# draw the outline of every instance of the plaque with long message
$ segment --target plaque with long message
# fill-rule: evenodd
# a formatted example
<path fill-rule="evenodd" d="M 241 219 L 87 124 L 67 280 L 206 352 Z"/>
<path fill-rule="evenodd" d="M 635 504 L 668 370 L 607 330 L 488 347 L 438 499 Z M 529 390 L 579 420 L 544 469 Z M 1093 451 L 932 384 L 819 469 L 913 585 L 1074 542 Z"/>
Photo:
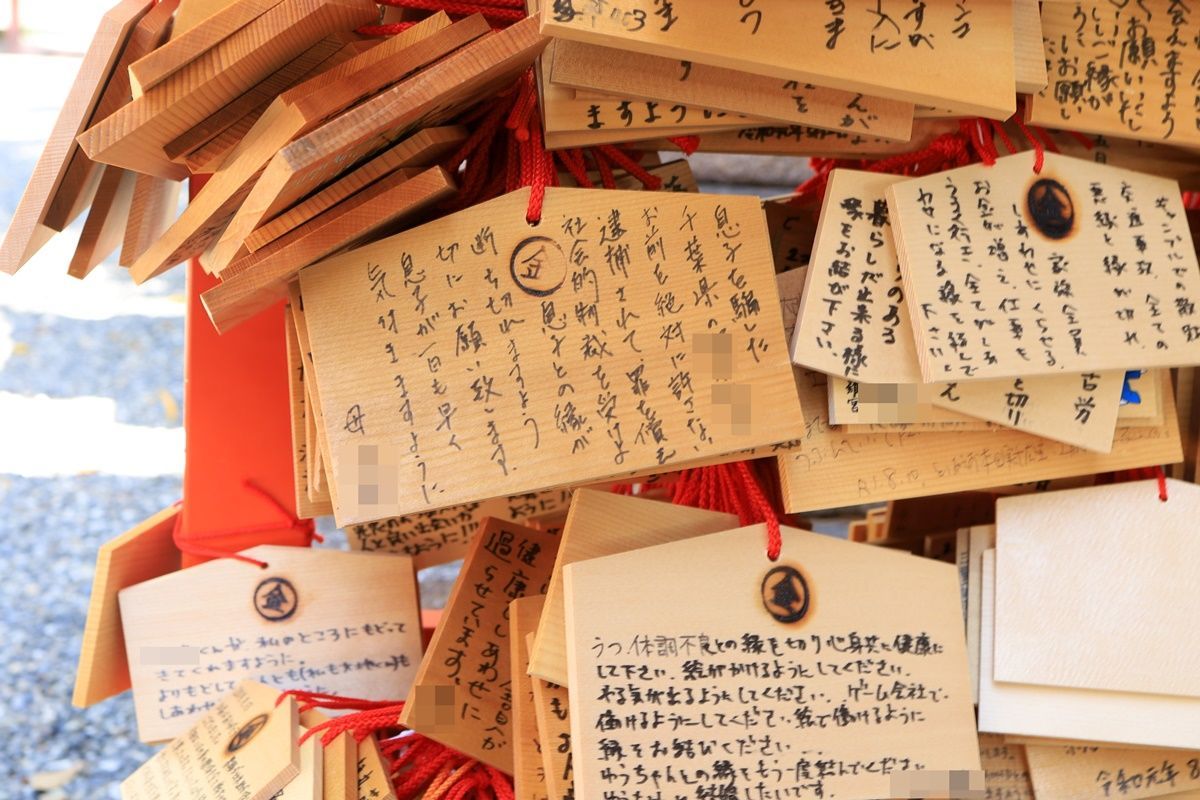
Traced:
<path fill-rule="evenodd" d="M 550 188 L 546 193 L 539 225 L 527 223 L 528 188 L 305 269 L 300 275 L 318 388 L 331 454 L 335 518 L 346 524 L 694 461 L 789 439 L 801 431 L 795 387 L 779 312 L 774 270 L 761 207 L 753 197 Z"/>
<path fill-rule="evenodd" d="M 1200 322 L 1195 303 L 1200 275 L 1178 185 L 1175 181 L 1047 153 L 1041 173 L 1033 172 L 1034 156 L 1024 152 L 999 159 L 994 167 L 975 165 L 897 183 L 887 193 L 922 372 L 926 381 L 964 380 L 1193 364 L 1200 361 Z"/>
<path fill-rule="evenodd" d="M 576 798 L 587 800 L 616 796 L 641 774 L 657 774 L 702 796 L 835 797 L 851 800 L 884 797 L 946 797 L 946 791 L 984 788 L 970 695 L 957 572 L 953 565 L 784 527 L 782 557 L 773 563 L 765 556 L 765 526 L 758 525 L 575 563 L 564 568 Z"/>

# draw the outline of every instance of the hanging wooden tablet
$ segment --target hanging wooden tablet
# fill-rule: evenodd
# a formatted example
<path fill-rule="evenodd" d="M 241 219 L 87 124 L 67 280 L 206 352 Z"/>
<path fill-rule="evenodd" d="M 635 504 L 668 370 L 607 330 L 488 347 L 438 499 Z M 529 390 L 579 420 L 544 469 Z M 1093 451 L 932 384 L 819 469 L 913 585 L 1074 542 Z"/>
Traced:
<path fill-rule="evenodd" d="M 87 216 L 77 245 L 68 267 L 68 275 L 82 280 L 97 266 L 121 246 L 127 224 L 134 185 L 134 173 L 111 167 L 104 167 L 101 173 L 100 181 Z"/>
<path fill-rule="evenodd" d="M 488 517 L 533 527 L 535 517 L 567 510 L 573 493 L 570 487 L 474 502 L 403 516 L 356 524 L 345 529 L 351 549 L 401 553 L 412 557 L 418 570 L 464 558 L 474 536 Z"/>
<path fill-rule="evenodd" d="M 537 626 L 545 596 L 530 596 L 513 600 L 508 610 L 509 630 L 509 656 L 512 666 L 513 764 L 513 783 L 516 800 L 548 800 L 536 719 L 532 680 L 527 672 L 530 641 Z"/>
<path fill-rule="evenodd" d="M 566 40 L 557 40 L 553 45 L 554 57 L 550 63 L 549 79 L 555 85 L 629 96 L 660 103 L 664 109 L 677 103 L 821 129 L 866 134 L 884 139 L 904 141 L 911 137 L 913 106 L 908 102 L 823 87 L 703 64 Z"/>
<path fill-rule="evenodd" d="M 984 800 L 1035 800 L 1034 788 L 1031 782 L 1030 769 L 1026 759 L 1026 749 L 1023 745 L 1006 743 L 1004 737 L 992 734 L 979 734 L 981 760 L 985 775 L 986 794 Z M 1059 795 L 1046 795 L 1056 797 Z"/>
<path fill-rule="evenodd" d="M 564 0 L 543 6 L 543 31 L 557 37 L 849 91 L 954 109 L 961 113 L 1005 119 L 1015 111 L 1012 0 L 988 0 L 967 6 L 922 5 L 919 12 L 882 2 L 861 9 L 832 5 L 813 16 L 798 14 L 789 0 L 741 0 L 735 5 L 714 0 L 667 5 L 649 0 L 627 0 L 605 6 L 574 0 Z"/>
<path fill-rule="evenodd" d="M 1159 3 L 1152 6 L 1100 6 L 1079 2 L 1045 3 L 1041 12 L 1046 62 L 1051 68 L 1050 84 L 1031 98 L 1027 121 L 1056 128 L 1192 146 L 1200 146 L 1200 130 L 1195 122 L 1200 90 L 1193 79 L 1200 67 L 1200 45 L 1194 36 L 1198 18 L 1185 3 Z"/>
<path fill-rule="evenodd" d="M 173 541 L 173 533 L 180 506 L 173 505 L 145 520 L 119 536 L 101 545 L 98 551 L 77 669 L 72 703 L 77 707 L 87 707 L 130 688 L 130 679 L 118 603 L 118 592 L 122 589 L 180 569 L 180 554 Z"/>
<path fill-rule="evenodd" d="M 358 753 L 358 745 L 350 732 L 342 732 L 327 743 L 323 743 L 323 732 L 318 732 L 309 738 L 318 744 L 322 765 L 322 792 L 319 800 L 355 800 L 357 796 L 358 777 L 357 773 Z M 300 712 L 299 718 L 302 728 L 309 729 L 329 721 L 330 717 L 314 709 Z"/>
<path fill-rule="evenodd" d="M 313 459 L 307 471 L 308 481 L 307 491 L 311 503 L 328 503 L 331 509 L 333 488 L 325 478 L 328 444 L 323 437 L 323 417 L 319 397 L 315 391 L 315 372 L 302 298 L 297 281 L 289 286 L 289 306 L 307 379 L 304 384 L 305 398 L 304 408 L 305 422 L 305 452 L 307 457 Z"/>
<path fill-rule="evenodd" d="M 1177 183 L 1173 181 L 1047 153 L 1041 174 L 1032 172 L 1033 155 L 1024 152 L 999 159 L 993 168 L 979 164 L 894 184 L 886 191 L 923 375 L 926 381 L 965 380 L 1194 364 L 1200 361 L 1200 334 L 1192 292 L 1200 287 L 1200 274 Z"/>
<path fill-rule="evenodd" d="M 216 695 L 207 700 L 208 710 L 197 717 L 194 724 L 165 748 L 157 753 L 121 784 L 121 800 L 148 800 L 171 796 L 206 797 L 239 797 L 248 800 L 268 800 L 299 773 L 299 754 L 297 742 L 298 714 L 295 700 L 289 697 L 277 705 L 279 690 L 251 681 L 242 681 L 224 696 Z"/>
<path fill-rule="evenodd" d="M 212 561 L 121 590 L 119 600 L 141 740 L 158 741 L 182 734 L 204 711 L 206 701 L 251 676 L 282 689 L 318 689 L 353 697 L 394 697 L 405 693 L 415 672 L 421 649 L 416 583 L 411 561 L 404 556 L 381 556 L 290 547 L 259 546 L 243 554 L 267 563 L 267 569 L 230 559 Z"/>
<path fill-rule="evenodd" d="M 122 50 L 97 100 L 85 128 L 114 114 L 132 98 L 128 70 L 130 63 L 141 55 L 158 47 L 171 29 L 172 15 L 178 5 L 178 0 L 166 0 L 155 5 L 140 18 L 130 32 Z M 87 206 L 101 167 L 86 156 L 74 142 L 69 163 L 46 213 L 45 224 L 55 230 L 62 230 Z"/>
<path fill-rule="evenodd" d="M 765 556 L 766 526 L 759 525 L 572 564 L 564 569 L 565 584 L 576 797 L 593 800 L 645 771 L 696 784 L 700 791 L 734 793 L 800 789 L 815 796 L 855 798 L 944 796 L 950 790 L 984 789 L 971 706 L 956 573 L 952 565 L 784 527 L 782 557 L 774 563 Z M 691 760 L 686 750 L 672 746 L 673 730 L 703 730 L 703 746 L 721 754 L 719 766 Z M 737 745 L 752 730 L 756 745 L 748 750 Z M 817 762 L 837 765 L 829 770 L 817 769 Z"/>
<path fill-rule="evenodd" d="M 1110 454 L 1096 453 L 1013 430 L 965 432 L 884 432 L 851 436 L 829 426 L 825 386 L 802 380 L 798 386 L 806 420 L 805 434 L 792 449 L 780 456 L 780 473 L 786 509 L 793 513 L 865 503 L 933 495 L 1174 462 L 1182 457 L 1173 397 L 1166 397 L 1164 405 L 1170 409 L 1160 427 L 1118 428 Z"/>
<path fill-rule="evenodd" d="M 737 516 L 588 489 L 578 489 L 573 498 L 537 631 L 528 671 L 533 675 L 560 686 L 568 686 L 570 681 L 567 669 L 567 643 L 565 631 L 562 571 L 567 564 L 729 529 L 737 524 Z"/>
<path fill-rule="evenodd" d="M 215 242 L 247 196 L 266 164 L 291 141 L 343 109 L 339 102 L 345 98 L 332 98 L 322 114 L 312 118 L 303 116 L 291 102 L 296 97 L 310 93 L 320 84 L 357 71 L 365 52 L 347 57 L 348 45 L 315 68 L 302 81 L 275 99 L 237 146 L 224 156 L 220 168 L 191 201 L 180 217 L 159 241 L 130 268 L 135 281 L 142 282 L 205 250 Z M 457 32 L 450 33 L 443 15 L 434 15 L 394 37 L 413 47 L 415 68 L 443 56 L 462 42 Z"/>
<path fill-rule="evenodd" d="M 979 701 L 980 668 L 980 647 L 983 591 L 982 587 L 983 553 L 994 548 L 996 543 L 996 525 L 976 525 L 968 529 L 969 549 L 968 555 L 967 610 L 966 636 L 972 685 L 972 699 L 977 705 Z"/>
<path fill-rule="evenodd" d="M 1043 46 L 1043 35 L 1039 4 L 1036 0 L 1014 0 L 1014 12 L 1013 16 L 1015 73 L 1016 91 L 1021 94 L 1037 93 L 1046 88 L 1048 83 L 1048 71 Z"/>
<path fill-rule="evenodd" d="M 332 506 L 327 495 L 315 500 L 309 497 L 309 469 L 315 464 L 311 456 L 316 450 L 309 451 L 306 440 L 305 425 L 308 414 L 304 376 L 305 365 L 290 305 L 285 317 L 288 351 L 289 393 L 292 430 L 293 464 L 297 516 L 303 520 L 332 513 Z"/>
<path fill-rule="evenodd" d="M 302 268 L 333 254 L 353 247 L 402 226 L 402 221 L 449 197 L 457 188 L 448 173 L 439 166 L 414 174 L 408 170 L 398 170 L 354 194 L 264 247 L 231 264 L 223 271 L 221 284 L 205 292 L 202 297 L 206 311 L 219 332 L 224 333 L 274 304 L 287 294 L 287 288 Z"/>
<path fill-rule="evenodd" d="M 243 240 L 262 222 L 283 211 L 360 160 L 374 154 L 411 133 L 416 127 L 443 124 L 469 105 L 508 85 L 527 69 L 547 42 L 536 32 L 536 20 L 529 20 L 484 36 L 488 24 L 478 15 L 457 22 L 444 33 L 454 32 L 463 39 L 460 50 L 334 118 L 283 148 L 268 164 L 220 240 L 217 272 L 235 255 Z M 410 53 L 406 71 L 414 69 Z"/>
<path fill-rule="evenodd" d="M 935 407 L 949 410 L 1097 452 L 1110 453 L 1117 423 L 1120 400 L 1125 374 L 1124 369 L 1065 376 L 1037 376 L 1000 381 L 973 381 L 938 384 L 930 399 Z"/>
<path fill-rule="evenodd" d="M 9 224 L 0 252 L 0 271 L 13 274 L 34 255 L 57 231 L 45 223 L 47 214 L 62 184 L 66 172 L 78 150 L 75 138 L 88 124 L 127 39 L 136 23 L 152 6 L 151 0 L 123 0 L 105 13 L 83 59 L 78 73 Z M 95 187 L 93 182 L 90 190 L 82 192 L 82 202 L 73 203 L 71 219 L 87 206 Z"/>
<path fill-rule="evenodd" d="M 1139 749 L 1119 749 L 1081 746 L 1026 746 L 1030 775 L 1038 796 L 1060 798 L 1067 800 L 1106 800 L 1115 796 L 1137 800 L 1141 798 L 1167 796 L 1173 798 L 1182 791 L 1200 792 L 1200 753 L 1192 751 Z"/>
<path fill-rule="evenodd" d="M 545 128 L 546 132 L 609 131 L 613 142 L 619 142 L 633 131 L 649 131 L 679 127 L 722 130 L 733 130 L 755 124 L 762 124 L 764 120 L 677 103 L 635 99 L 618 94 L 586 99 L 576 99 L 572 90 L 550 84 L 541 96 Z M 658 130 L 657 135 L 672 135 L 672 130 Z"/>
<path fill-rule="evenodd" d="M 703 133 L 700 137 L 698 152 L 842 158 L 869 158 L 910 152 L 924 148 L 939 135 L 959 129 L 957 122 L 934 119 L 914 121 L 912 137 L 906 142 L 883 139 L 872 135 L 820 129 L 802 125 L 750 128 L 732 132 Z M 639 146 L 665 150 L 676 149 L 677 145 L 664 140 L 645 143 Z"/>
<path fill-rule="evenodd" d="M 952 423 L 956 430 L 978 430 L 988 428 L 987 424 L 949 410 L 934 407 L 933 399 L 941 387 L 936 384 L 905 383 L 869 384 L 827 375 L 830 423 L 837 426 L 891 423 L 911 424 L 924 423 Z"/>
<path fill-rule="evenodd" d="M 82 149 L 95 161 L 165 178 L 179 179 L 183 170 L 166 156 L 164 146 L 248 90 L 328 35 L 351 30 L 376 19 L 377 8 L 366 0 L 285 0 L 277 5 L 109 117 L 88 129 L 78 138 Z"/>
<path fill-rule="evenodd" d="M 530 190 L 524 189 L 305 269 L 301 279 L 335 481 L 335 516 L 341 525 L 469 501 L 668 466 L 789 439 L 802 429 L 794 415 L 796 391 L 779 320 L 773 268 L 757 199 L 743 197 L 549 188 L 538 227 L 525 222 Z M 372 458 L 392 476 L 374 501 L 355 503 L 360 470 Z"/>
<path fill-rule="evenodd" d="M 512 675 L 508 649 L 508 603 L 522 597 L 545 594 L 559 541 L 553 534 L 491 519 L 477 535 L 460 571 L 401 714 L 401 724 L 511 775 L 513 770 Z"/>
<path fill-rule="evenodd" d="M 995 680 L 1015 683 L 1200 697 L 1200 679 L 1194 667 L 1200 657 L 1200 641 L 1178 635 L 1200 612 L 1200 601 L 1191 590 L 1200 553 L 1200 542 L 1194 534 L 1200 507 L 1200 486 L 1168 479 L 1164 502 L 1155 481 L 1142 481 L 999 499 L 997 503 L 997 557 L 995 631 Z M 1084 549 L 1090 554 L 1086 579 L 1064 582 L 1052 578 L 1065 562 Z M 1137 649 L 1120 646 L 1133 627 L 1139 632 Z M 1138 591 L 1113 593 L 1113 586 L 1139 586 Z M 1052 616 L 1037 611 L 1054 607 Z"/>
<path fill-rule="evenodd" d="M 118 262 L 121 266 L 130 267 L 142 253 L 165 232 L 177 215 L 182 183 L 149 176 L 135 174 L 132 198 Z"/>
<path fill-rule="evenodd" d="M 460 126 L 444 126 L 420 130 L 374 158 L 349 172 L 296 205 L 255 229 L 243 242 L 247 250 L 255 252 L 378 180 L 401 169 L 429 166 L 437 162 L 453 148 L 460 146 L 467 136 L 467 130 Z"/>
<path fill-rule="evenodd" d="M 192 62 L 279 4 L 283 0 L 236 0 L 194 25 L 183 30 L 163 46 L 137 59 L 128 68 L 130 82 L 135 92 L 140 95 Z"/>
<path fill-rule="evenodd" d="M 532 684 L 535 701 L 535 711 L 542 751 L 543 766 L 550 800 L 574 800 L 574 773 L 571 740 L 568 692 L 566 688 L 535 677 Z"/>
<path fill-rule="evenodd" d="M 980 655 L 979 731 L 1045 737 L 1109 744 L 1200 749 L 1200 699 L 1192 697 L 1072 688 L 996 681 L 994 674 L 996 587 L 996 551 L 989 550 L 983 556 Z"/>

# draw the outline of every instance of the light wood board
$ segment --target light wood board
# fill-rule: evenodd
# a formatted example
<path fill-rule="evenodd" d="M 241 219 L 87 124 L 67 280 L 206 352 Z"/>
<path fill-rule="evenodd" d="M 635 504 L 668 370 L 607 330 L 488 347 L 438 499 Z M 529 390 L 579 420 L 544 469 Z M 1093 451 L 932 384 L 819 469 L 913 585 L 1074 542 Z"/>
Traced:
<path fill-rule="evenodd" d="M 535 711 L 539 740 L 542 745 L 542 758 L 549 799 L 554 800 L 574 800 L 574 776 L 568 692 L 567 688 L 533 677 L 533 690 L 535 701 Z"/>
<path fill-rule="evenodd" d="M 571 504 L 539 623 L 529 667 L 530 674 L 561 686 L 569 686 L 562 573 L 567 564 L 729 529 L 737 526 L 737 516 L 586 489 L 578 489 Z"/>
<path fill-rule="evenodd" d="M 929 382 L 1188 365 L 1200 361 L 1200 327 L 1191 291 L 1200 290 L 1200 273 L 1176 181 L 1047 153 L 1041 174 L 1033 173 L 1033 155 L 1021 153 L 999 159 L 994 167 L 976 165 L 897 183 L 886 190 L 924 380 Z"/>
<path fill-rule="evenodd" d="M 75 139 L 88 124 L 122 50 L 135 24 L 151 8 L 152 0 L 123 0 L 104 14 L 80 66 L 79 71 L 14 213 L 0 250 L 0 271 L 12 274 L 28 261 L 54 234 L 55 230 L 45 224 L 46 215 L 61 185 L 66 171 L 78 149 Z M 78 206 L 78 212 L 87 206 L 85 201 Z"/>
<path fill-rule="evenodd" d="M 951 106 L 963 113 L 1005 119 L 1015 111 L 1013 0 L 992 0 L 972 4 L 970 10 L 944 5 L 923 7 L 923 15 L 901 17 L 902 10 L 879 7 L 843 7 L 840 12 L 823 9 L 816 15 L 800 14 L 789 0 L 740 0 L 736 5 L 713 0 L 693 0 L 689 4 L 665 7 L 650 0 L 623 0 L 602 7 L 581 3 L 546 3 L 542 11 L 543 31 L 558 37 L 833 88 L 937 106 Z"/>
<path fill-rule="evenodd" d="M 122 266 L 129 267 L 166 231 L 177 215 L 182 183 L 136 173 L 129 213 L 118 262 Z"/>
<path fill-rule="evenodd" d="M 905 141 L 911 137 L 913 112 L 911 103 L 751 74 L 741 71 L 561 39 L 554 43 L 548 78 L 553 85 L 579 88 L 659 102 L 665 107 L 677 103 L 821 129 L 866 134 L 883 139 Z"/>
<path fill-rule="evenodd" d="M 264 247 L 229 266 L 222 274 L 222 283 L 201 295 L 204 306 L 215 327 L 223 333 L 271 306 L 286 294 L 288 285 L 304 267 L 344 249 L 351 248 L 398 226 L 399 222 L 449 197 L 457 189 L 450 176 L 439 166 L 414 175 L 410 170 L 398 170 L 337 204 Z"/>
<path fill-rule="evenodd" d="M 413 678 L 422 649 L 415 575 L 409 558 L 278 546 L 260 546 L 244 552 L 269 564 L 267 569 L 229 559 L 211 561 L 121 590 L 119 599 L 141 740 L 158 742 L 181 734 L 203 714 L 203 700 L 246 678 L 257 677 L 294 688 L 316 688 L 353 697 L 396 697 L 404 694 Z"/>
<path fill-rule="evenodd" d="M 793 513 L 865 503 L 935 495 L 1175 462 L 1183 457 L 1172 397 L 1166 397 L 1163 404 L 1171 410 L 1160 427 L 1118 428 L 1110 454 L 1096 453 L 1013 430 L 962 432 L 883 431 L 865 434 L 846 434 L 830 426 L 824 403 L 826 388 L 819 378 L 799 382 L 800 402 L 806 416 L 805 434 L 795 447 L 779 457 L 785 508 Z"/>
<path fill-rule="evenodd" d="M 284 320 L 288 349 L 289 391 L 293 454 L 293 474 L 297 515 L 300 519 L 308 519 L 332 513 L 332 506 L 327 494 L 317 499 L 310 498 L 308 488 L 310 484 L 309 469 L 313 467 L 316 448 L 310 450 L 305 439 L 305 425 L 309 416 L 306 405 L 305 365 L 290 304 Z"/>
<path fill-rule="evenodd" d="M 172 539 L 179 506 L 171 506 L 150 517 L 119 536 L 101 545 L 98 551 L 91 592 L 83 634 L 72 702 L 77 707 L 87 707 L 130 688 L 130 680 L 117 596 L 122 589 L 179 569 L 181 556 Z"/>
<path fill-rule="evenodd" d="M 1197 146 L 1200 142 L 1195 113 L 1200 97 L 1200 88 L 1192 78 L 1200 68 L 1200 46 L 1194 38 L 1196 19 L 1187 5 L 1164 5 L 1123 7 L 1053 2 L 1043 6 L 1041 19 L 1046 61 L 1053 67 L 1050 85 L 1032 97 L 1027 116 L 1034 124 L 1125 138 Z M 1079 23 L 1079 14 L 1086 14 L 1087 24 Z"/>
<path fill-rule="evenodd" d="M 1192 751 L 1139 749 L 1118 749 L 1081 746 L 1050 747 L 1025 746 L 1034 787 L 1039 797 L 1062 798 L 1066 800 L 1107 800 L 1112 797 L 1121 797 L 1133 800 L 1150 797 L 1176 797 L 1182 790 L 1192 794 L 1200 794 L 1200 753 Z"/>
<path fill-rule="evenodd" d="M 459 574 L 402 711 L 401 724 L 509 774 L 513 772 L 513 731 L 509 696 L 512 690 L 507 621 L 509 603 L 517 598 L 545 594 L 558 543 L 557 535 L 489 519 L 475 540 Z"/>
<path fill-rule="evenodd" d="M 782 557 L 774 563 L 765 557 L 766 526 L 758 525 L 571 564 L 564 569 L 573 749 L 576 755 L 575 794 L 579 800 L 594 800 L 640 771 L 673 769 L 670 724 L 604 725 L 604 721 L 644 710 L 633 694 L 688 692 L 690 663 L 703 676 L 692 692 L 707 690 L 703 703 L 672 708 L 681 725 L 705 725 L 704 736 L 731 764 L 733 785 L 747 769 L 767 792 L 802 783 L 810 793 L 847 799 L 930 795 L 908 790 L 920 780 L 948 782 L 952 770 L 960 788 L 984 788 L 968 685 L 957 577 L 954 566 L 784 526 Z M 771 772 L 774 756 L 739 752 L 734 742 L 747 729 L 717 724 L 721 714 L 743 717 L 758 728 L 774 716 L 813 724 L 776 724 L 769 729 L 779 757 L 866 763 L 883 756 L 920 762 L 925 770 L 919 778 L 900 768 L 895 775 L 795 775 L 788 769 Z M 929 640 L 916 651 L 902 645 L 866 658 L 879 658 L 940 699 L 884 698 L 892 679 L 838 674 L 820 664 L 843 664 L 848 654 L 832 643 L 868 630 L 881 641 L 902 643 L 918 635 Z M 785 675 L 796 669 L 806 676 L 802 686 L 739 665 L 777 659 Z M 910 714 L 907 725 L 862 725 L 890 701 L 895 713 Z M 624 757 L 604 756 L 619 747 Z M 833 725 L 835 715 L 851 722 Z"/>
<path fill-rule="evenodd" d="M 68 267 L 68 275 L 82 280 L 97 266 L 120 247 L 124 238 L 134 189 L 135 173 L 107 166 L 101 173 L 100 182 L 90 207 L 77 245 Z"/>
<path fill-rule="evenodd" d="M 1061 738 L 1084 741 L 1196 749 L 1200 748 L 1200 699 L 1166 695 L 1100 691 L 1001 682 L 994 680 L 995 580 L 995 550 L 984 552 L 982 583 L 980 665 L 979 730 L 985 732 Z"/>
<path fill-rule="evenodd" d="M 243 681 L 223 697 L 214 697 L 210 702 L 211 707 L 184 736 L 179 737 L 157 753 L 121 784 L 121 800 L 150 800 L 185 791 L 192 797 L 241 797 L 247 800 L 268 800 L 300 773 L 300 758 L 297 744 L 298 712 L 295 700 L 289 697 L 276 706 L 280 691 L 252 681 Z"/>
<path fill-rule="evenodd" d="M 1200 599 L 1194 591 L 1195 564 L 1200 562 L 1200 539 L 1195 536 L 1200 510 L 1200 485 L 1168 479 L 1168 501 L 1161 501 L 1155 479 L 1005 498 L 997 501 L 995 648 L 994 676 L 997 681 L 1200 698 L 1200 683 L 1195 666 L 1200 660 L 1200 641 L 1180 634 L 1200 613 Z M 1089 554 L 1087 571 L 1070 582 L 1056 580 L 1063 565 L 1085 549 Z M 1138 648 L 1121 646 L 1132 629 L 1138 630 Z M 1137 587 L 1136 591 L 1114 591 L 1114 587 Z"/>
<path fill-rule="evenodd" d="M 779 313 L 774 271 L 758 201 L 747 197 L 549 188 L 538 227 L 527 224 L 528 188 L 309 267 L 301 278 L 336 488 L 335 515 L 341 525 L 471 501 L 694 461 L 793 438 L 803 430 L 796 414 L 796 390 Z M 374 503 L 337 503 L 360 484 L 361 445 L 374 445 L 393 481 Z M 426 397 L 431 357 L 451 395 Z M 587 261 L 577 287 L 567 264 L 570 252 Z M 445 402 L 458 410 L 450 431 L 437 431 Z M 702 266 L 661 260 L 685 251 L 694 236 L 691 256 Z M 714 326 L 728 326 L 738 334 L 697 335 Z M 463 457 L 468 446 L 488 455 L 467 463 Z M 419 438 L 419 459 L 400 454 Z M 608 406 L 593 412 L 597 388 Z M 425 277 L 418 293 L 412 289 L 420 268 Z M 533 387 L 555 387 L 550 395 L 536 395 Z M 407 336 L 430 342 L 417 350 Z M 447 303 L 465 310 L 451 319 Z M 686 358 L 686 374 L 671 381 Z"/>
<path fill-rule="evenodd" d="M 516 800 L 547 800 L 546 784 L 536 717 L 532 679 L 528 673 L 529 640 L 537 627 L 545 596 L 529 596 L 513 600 L 509 607 L 509 656 L 512 664 L 513 748 L 513 783 Z"/>

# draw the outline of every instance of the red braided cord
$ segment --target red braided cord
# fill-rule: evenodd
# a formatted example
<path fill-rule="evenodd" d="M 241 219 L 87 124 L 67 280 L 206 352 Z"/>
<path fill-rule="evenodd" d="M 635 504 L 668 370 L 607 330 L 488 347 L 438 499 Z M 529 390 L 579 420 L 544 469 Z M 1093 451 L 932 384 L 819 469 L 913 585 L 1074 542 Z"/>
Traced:
<path fill-rule="evenodd" d="M 668 141 L 678 146 L 683 153 L 687 156 L 694 154 L 700 147 L 700 136 L 684 136 L 668 137 Z"/>
<path fill-rule="evenodd" d="M 662 187 L 662 179 L 657 176 L 651 174 L 628 155 L 613 145 L 600 145 L 598 148 L 610 161 L 623 169 L 642 184 L 645 189 L 651 191 L 659 191 Z"/>

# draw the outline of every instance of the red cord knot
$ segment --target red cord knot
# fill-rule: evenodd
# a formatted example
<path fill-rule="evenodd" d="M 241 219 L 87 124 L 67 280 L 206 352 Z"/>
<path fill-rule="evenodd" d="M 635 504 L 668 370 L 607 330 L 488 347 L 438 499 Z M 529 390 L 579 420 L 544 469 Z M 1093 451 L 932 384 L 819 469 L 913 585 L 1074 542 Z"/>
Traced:
<path fill-rule="evenodd" d="M 754 470 L 764 468 L 760 462 L 736 462 L 692 469 L 682 471 L 678 480 L 672 488 L 671 502 L 736 515 L 742 526 L 765 522 L 767 532 L 767 556 L 772 562 L 779 558 L 782 546 L 780 514 L 769 498 Z M 768 462 L 766 469 L 774 469 Z"/>

